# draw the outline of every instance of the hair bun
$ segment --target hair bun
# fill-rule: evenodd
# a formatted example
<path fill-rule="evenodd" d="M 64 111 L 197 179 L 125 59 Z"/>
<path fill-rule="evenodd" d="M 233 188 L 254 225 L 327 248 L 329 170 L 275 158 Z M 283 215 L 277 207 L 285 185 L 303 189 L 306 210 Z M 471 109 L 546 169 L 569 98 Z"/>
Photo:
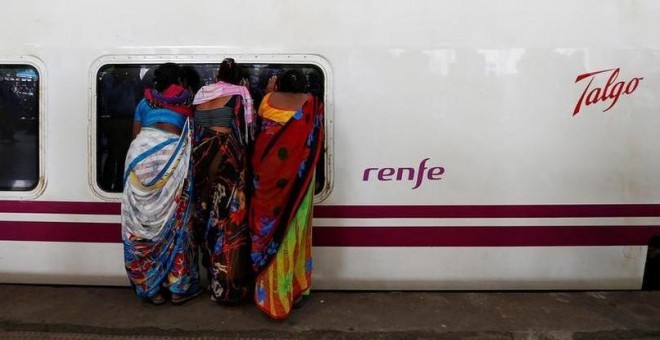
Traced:
<path fill-rule="evenodd" d="M 233 58 L 225 58 L 222 63 L 226 64 L 230 69 L 233 68 L 235 61 Z"/>

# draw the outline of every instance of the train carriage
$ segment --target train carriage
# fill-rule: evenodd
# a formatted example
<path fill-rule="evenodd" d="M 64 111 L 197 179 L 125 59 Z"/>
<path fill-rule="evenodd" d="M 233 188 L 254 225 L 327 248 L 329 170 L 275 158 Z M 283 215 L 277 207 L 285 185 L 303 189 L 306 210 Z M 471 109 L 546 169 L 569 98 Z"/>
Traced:
<path fill-rule="evenodd" d="M 0 29 L 0 82 L 0 283 L 128 285 L 124 270 L 119 220 L 121 150 L 131 134 L 122 127 L 133 118 L 116 104 L 137 100 L 152 67 L 168 61 L 191 65 L 208 81 L 222 59 L 229 56 L 247 67 L 253 90 L 259 92 L 264 78 L 289 67 L 304 70 L 313 91 L 324 99 L 326 138 L 316 187 L 314 227 L 314 288 L 325 289 L 640 289 L 644 278 L 659 270 L 646 264 L 649 246 L 660 234 L 660 135 L 654 130 L 660 123 L 660 73 L 659 2 L 651 0 L 524 1 L 520 0 L 455 2 L 446 0 L 382 1 L 281 1 L 238 2 L 199 0 L 193 2 L 125 1 L 108 2 L 23 0 L 4 3 Z"/>

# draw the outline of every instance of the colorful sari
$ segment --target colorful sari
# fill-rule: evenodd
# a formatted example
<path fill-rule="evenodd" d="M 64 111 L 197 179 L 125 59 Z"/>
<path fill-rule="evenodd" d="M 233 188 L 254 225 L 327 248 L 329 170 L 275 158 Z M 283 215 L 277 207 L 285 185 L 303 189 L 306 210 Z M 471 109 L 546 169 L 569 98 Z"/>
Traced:
<path fill-rule="evenodd" d="M 203 261 L 209 272 L 211 296 L 217 303 L 233 305 L 244 301 L 252 291 L 252 273 L 250 267 L 249 231 L 247 225 L 246 181 L 247 177 L 247 161 L 245 140 L 241 135 L 241 131 L 249 131 L 244 129 L 248 109 L 243 104 L 251 103 L 251 99 L 245 100 L 239 95 L 234 94 L 229 103 L 233 109 L 233 119 L 230 133 L 220 133 L 199 125 L 195 126 L 193 157 L 195 176 L 195 226 L 200 242 L 206 245 L 203 249 Z M 195 98 L 195 103 L 199 104 L 227 94 L 227 92 L 219 93 L 215 96 L 208 96 L 209 92 L 201 89 Z"/>
<path fill-rule="evenodd" d="M 190 200 L 192 193 L 192 174 L 190 161 L 191 145 L 191 137 L 189 125 L 186 121 L 182 134 L 178 135 L 153 128 L 143 128 L 131 145 L 127 154 L 122 201 L 122 232 L 124 247 L 125 266 L 130 281 L 138 296 L 144 298 L 152 298 L 165 288 L 171 293 L 185 296 L 195 294 L 200 291 L 199 282 L 197 251 L 192 233 Z"/>
<path fill-rule="evenodd" d="M 258 113 L 262 118 L 262 126 L 255 143 L 254 154 L 252 158 L 253 176 L 253 194 L 251 198 L 249 223 L 252 240 L 251 258 L 256 275 L 255 282 L 255 300 L 258 308 L 274 319 L 283 319 L 287 318 L 296 300 L 310 293 L 312 265 L 311 252 L 311 231 L 315 169 L 322 148 L 323 132 L 323 111 L 321 102 L 311 95 L 300 110 L 296 111 L 281 110 L 273 107 L 269 104 L 270 95 L 265 95 Z"/>

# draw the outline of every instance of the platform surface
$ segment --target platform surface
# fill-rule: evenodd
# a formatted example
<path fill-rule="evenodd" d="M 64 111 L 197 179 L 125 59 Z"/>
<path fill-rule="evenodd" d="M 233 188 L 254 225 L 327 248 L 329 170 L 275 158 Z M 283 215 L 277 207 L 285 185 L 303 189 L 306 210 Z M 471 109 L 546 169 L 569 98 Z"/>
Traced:
<path fill-rule="evenodd" d="M 660 339 L 660 291 L 550 292 L 313 292 L 309 301 L 286 321 L 274 321 L 267 318 L 252 304 L 226 308 L 212 303 L 206 295 L 181 306 L 154 306 L 136 299 L 130 288 L 17 285 L 0 285 L 0 338 L 5 339 L 326 339 Z"/>

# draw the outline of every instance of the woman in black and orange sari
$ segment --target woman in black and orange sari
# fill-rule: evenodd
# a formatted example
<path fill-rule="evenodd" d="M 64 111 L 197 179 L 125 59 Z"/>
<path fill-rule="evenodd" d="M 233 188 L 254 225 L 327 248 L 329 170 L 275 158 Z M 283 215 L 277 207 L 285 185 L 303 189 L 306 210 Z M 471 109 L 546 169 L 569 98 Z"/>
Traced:
<path fill-rule="evenodd" d="M 218 75 L 218 82 L 202 87 L 196 94 L 193 102 L 196 106 L 195 119 L 195 129 L 192 158 L 194 162 L 195 194 L 195 223 L 198 236 L 202 244 L 203 261 L 209 272 L 211 299 L 221 304 L 236 304 L 248 298 L 252 290 L 252 273 L 250 269 L 250 253 L 247 211 L 246 188 L 248 158 L 247 147 L 252 138 L 253 105 L 251 97 L 246 87 L 241 85 L 243 74 L 241 67 L 228 58 L 221 63 Z"/>
<path fill-rule="evenodd" d="M 284 73 L 277 80 L 277 91 L 263 97 L 258 113 L 262 120 L 260 132 L 257 137 L 251 161 L 253 172 L 253 189 L 250 206 L 249 224 L 252 241 L 252 264 L 256 273 L 255 284 L 255 298 L 257 306 L 273 319 L 285 319 L 293 307 L 309 294 L 312 268 L 311 251 L 311 231 L 315 169 L 323 142 L 323 109 L 321 101 L 306 93 L 306 81 L 303 72 L 292 70 Z"/>

